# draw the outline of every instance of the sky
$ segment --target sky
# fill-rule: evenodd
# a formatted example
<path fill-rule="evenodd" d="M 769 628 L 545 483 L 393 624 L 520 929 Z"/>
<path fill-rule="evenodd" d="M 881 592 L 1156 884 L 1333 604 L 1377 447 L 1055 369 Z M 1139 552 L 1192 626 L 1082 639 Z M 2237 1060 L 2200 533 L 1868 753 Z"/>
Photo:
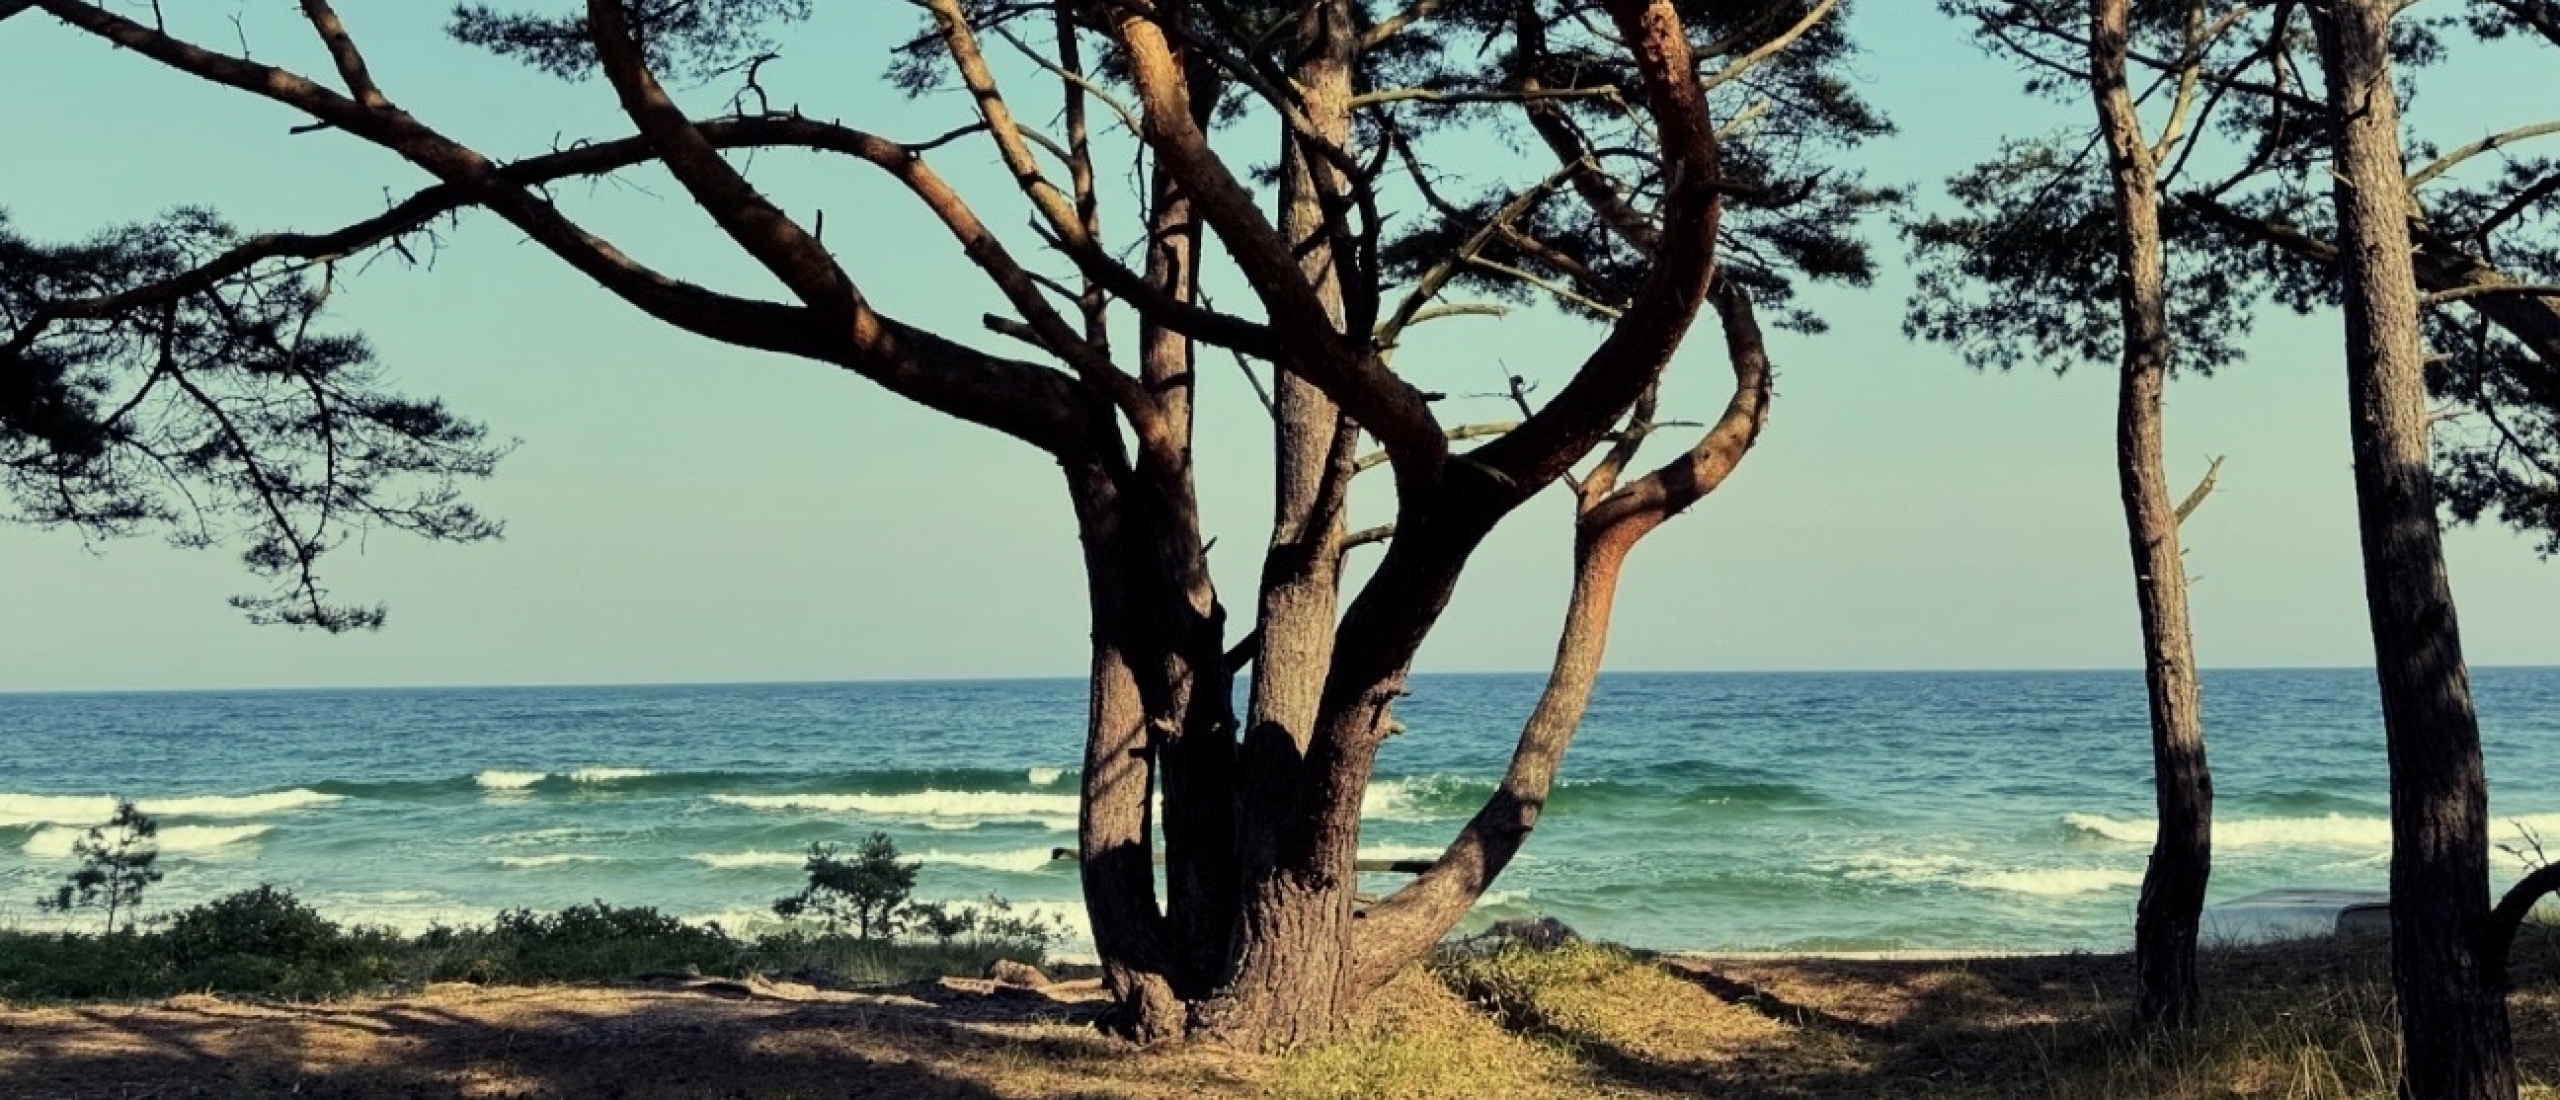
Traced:
<path fill-rule="evenodd" d="M 0 691 L 825 680 L 1079 675 L 1087 630 L 1073 524 L 1054 465 L 1023 445 L 918 409 L 842 371 L 715 345 L 642 319 L 509 231 L 478 218 L 445 235 L 425 269 L 384 262 L 340 283 L 336 318 L 369 334 L 402 389 L 438 395 L 520 445 L 473 499 L 509 524 L 502 542 L 446 547 L 378 533 L 328 562 L 336 593 L 391 608 L 380 633 L 337 637 L 245 624 L 222 597 L 254 586 L 231 555 L 0 525 Z M 1880 224 L 1878 285 L 1814 293 L 1831 333 L 1772 335 L 1779 391 L 1767 434 L 1722 490 L 1642 545 L 1626 577 L 1608 665 L 1625 670 L 2125 668 L 2141 660 L 2114 470 L 2111 372 L 1981 374 L 1899 331 L 1909 279 L 1902 248 Z M 424 181 L 392 157 L 335 134 L 292 135 L 293 113 L 171 73 L 29 14 L 0 24 L 0 71 L 46 104 L 0 115 L 0 196 L 24 232 L 62 239 L 180 204 L 213 205 L 245 230 L 321 229 L 368 214 Z M 2237 366 L 2171 387 L 2168 454 L 2180 482 L 2225 455 L 2219 490 L 2187 527 L 2197 651 L 2208 668 L 2368 663 L 2338 329 L 2322 317 L 2266 319 Z M 2076 124 L 2075 105 L 2037 104 L 1929 4 L 1869 1 L 1854 16 L 1860 88 L 1901 127 L 1852 158 L 1872 177 L 1941 203 L 1941 181 L 2016 137 Z M 584 135 L 625 134 L 601 85 L 564 85 L 439 38 L 442 4 L 342 2 L 384 88 L 411 112 L 496 156 L 531 155 Z M 969 338 L 996 298 L 947 241 L 872 172 L 777 157 L 753 170 L 794 213 L 828 209 L 828 241 L 887 313 Z M 1568 583 L 1569 508 L 1554 494 L 1527 505 L 1481 552 L 1419 663 L 1426 672 L 1544 668 Z M 966 115 L 957 95 L 905 101 L 876 79 L 907 4 L 831 3 L 768 76 L 782 103 L 901 138 L 942 134 Z M 2560 570 L 2513 533 L 2453 530 L 2447 545 L 2469 658 L 2476 664 L 2560 664 Z M 1201 466 L 1215 566 L 1231 605 L 1247 600 L 1268 515 L 1266 435 L 1242 378 L 1213 359 L 1204 372 Z M 561 201 L 649 262 L 725 289 L 780 295 L 662 179 L 560 189 Z M 1397 364 L 1426 388 L 1468 394 L 1574 363 L 1598 330 L 1557 316 L 1533 314 L 1426 328 Z M 175 31 L 317 75 L 328 65 L 283 5 L 167 4 Z M 2520 121 L 2495 56 L 2432 83 L 2416 114 L 2464 140 Z M 932 155 L 1021 255 L 1033 251 L 1020 204 L 983 145 L 962 142 Z M 1706 330 L 1674 366 L 1671 412 L 1711 416 L 1729 379 Z M 680 90 L 697 114 L 721 110 L 726 91 Z"/>

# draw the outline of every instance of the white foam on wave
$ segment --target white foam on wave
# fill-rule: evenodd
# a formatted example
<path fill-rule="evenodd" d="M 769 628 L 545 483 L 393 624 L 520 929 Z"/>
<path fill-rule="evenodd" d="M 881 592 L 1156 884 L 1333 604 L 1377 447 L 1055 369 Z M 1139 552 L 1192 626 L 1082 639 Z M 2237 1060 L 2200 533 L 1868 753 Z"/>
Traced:
<path fill-rule="evenodd" d="M 2278 847 L 2387 848 L 2392 844 L 2389 819 L 2332 814 L 2319 817 L 2246 818 L 2215 821 L 2212 839 L 2217 848 Z M 2154 841 L 2155 825 L 2149 820 L 2125 820 L 2099 815 L 2074 813 L 2063 819 L 2072 828 L 2117 842 L 2148 845 Z M 2493 818 L 2492 838 L 2503 843 L 2519 836 L 2519 827 L 2547 835 L 2560 830 L 2560 813 Z"/>
<path fill-rule="evenodd" d="M 930 850 L 911 856 L 913 860 L 924 863 L 964 866 L 993 871 L 1028 874 L 1044 871 L 1055 862 L 1051 847 L 1040 847 L 996 852 L 949 852 Z"/>
<path fill-rule="evenodd" d="M 524 856 L 494 856 L 492 862 L 511 868 L 522 869 L 533 869 L 583 863 L 607 862 L 610 857 L 585 853 L 552 853 L 547 854 Z"/>
<path fill-rule="evenodd" d="M 247 817 L 288 811 L 343 801 L 346 796 L 298 788 L 289 790 L 249 795 L 195 795 L 136 799 L 137 809 L 153 817 Z M 0 794 L 0 826 L 49 825 L 96 825 L 111 819 L 115 812 L 115 797 L 17 794 Z"/>
<path fill-rule="evenodd" d="M 488 923 L 492 913 L 488 909 L 467 905 L 440 893 L 418 890 L 388 890 L 318 894 L 304 899 L 330 919 L 350 927 L 387 927 L 412 935 L 440 926 L 449 928 Z"/>
<path fill-rule="evenodd" d="M 926 819 L 1023 819 L 1048 820 L 1064 816 L 1071 820 L 1078 810 L 1078 799 L 1072 795 L 1016 792 L 928 790 L 902 794 L 875 794 L 711 795 L 713 802 L 760 810 L 776 810 Z"/>
<path fill-rule="evenodd" d="M 509 791 L 524 790 L 548 778 L 549 773 L 490 769 L 477 773 L 475 780 L 479 787 L 490 790 Z"/>
<path fill-rule="evenodd" d="M 53 824 L 91 824 L 108 820 L 115 812 L 114 799 L 102 796 L 74 796 L 0 793 L 0 826 L 15 826 Z"/>
<path fill-rule="evenodd" d="M 1359 848 L 1355 858 L 1362 860 L 1435 860 L 1444 854 L 1445 848 L 1423 845 L 1399 844 L 1382 844 Z"/>
<path fill-rule="evenodd" d="M 2064 897 L 2138 887 L 2142 880 L 2141 872 L 2117 868 L 2068 867 L 1994 872 L 1971 879 L 1965 884 L 1993 891 L 2043 897 Z"/>
<path fill-rule="evenodd" d="M 1419 807 L 1416 803 L 1428 782 L 1408 779 L 1394 779 L 1374 782 L 1363 792 L 1361 814 L 1364 819 L 1388 821 L 1432 821 L 1436 815 Z"/>
<path fill-rule="evenodd" d="M 687 859 L 717 870 L 733 870 L 772 867 L 796 867 L 805 864 L 806 854 L 801 852 L 751 850 L 731 853 L 696 853 L 688 855 Z"/>
<path fill-rule="evenodd" d="M 1964 861 L 1954 855 L 1944 854 L 1909 855 L 1893 853 L 1865 852 L 1852 855 L 1839 869 L 1841 874 L 1850 880 L 1864 882 L 1919 883 L 1942 882 L 1957 878 L 1965 869 Z"/>
<path fill-rule="evenodd" d="M 582 767 L 568 773 L 568 778 L 573 782 L 583 784 L 602 784 L 647 777 L 656 774 L 653 770 L 633 767 Z"/>
<path fill-rule="evenodd" d="M 272 830 L 273 826 L 262 824 L 233 826 L 176 826 L 160 828 L 153 839 L 153 845 L 162 854 L 179 854 L 207 852 L 258 837 Z M 25 855 L 36 858 L 70 858 L 78 841 L 86 835 L 86 828 L 67 826 L 49 826 L 34 833 L 21 848 Z"/>
<path fill-rule="evenodd" d="M 1026 774 L 1027 781 L 1034 786 L 1047 786 L 1057 783 L 1065 775 L 1065 769 L 1053 767 L 1030 767 Z"/>

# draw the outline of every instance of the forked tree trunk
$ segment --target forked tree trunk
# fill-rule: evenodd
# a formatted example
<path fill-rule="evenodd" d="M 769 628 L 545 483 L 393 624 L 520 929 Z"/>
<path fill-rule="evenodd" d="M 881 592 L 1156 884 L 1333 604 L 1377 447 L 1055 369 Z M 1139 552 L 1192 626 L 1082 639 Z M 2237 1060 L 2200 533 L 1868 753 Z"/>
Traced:
<path fill-rule="evenodd" d="M 2512 1100 L 2517 1090 L 2504 994 L 2484 954 L 2489 912 L 2486 789 L 2479 738 L 2442 551 L 2434 493 L 2422 347 L 2398 109 L 2390 68 L 2390 30 L 2399 0 L 2334 0 L 2312 6 L 2338 136 L 2334 162 L 2353 449 L 2366 587 L 2391 770 L 2393 975 L 2402 1025 L 2401 1095 L 2408 1100 Z"/>
<path fill-rule="evenodd" d="M 2142 128 L 2126 73 L 2130 0 L 2094 0 L 2090 43 L 2091 85 L 2110 162 L 2117 213 L 2123 352 L 2118 400 L 2117 464 L 2143 639 L 2157 818 L 2155 843 L 2137 906 L 2135 954 L 2140 986 L 2138 1013 L 2146 1023 L 2192 1028 L 2199 1017 L 2196 953 L 2211 857 L 2211 781 L 2207 763 L 2177 510 L 2165 468 L 2162 401 L 2174 350 L 2169 325 L 2157 158 Z"/>
<path fill-rule="evenodd" d="M 1247 1048 L 1285 1047 L 1327 1035 L 1393 968 L 1368 966 L 1354 905 L 1360 803 L 1415 653 L 1451 597 L 1468 556 L 1502 517 L 1595 448 L 1668 364 L 1709 285 L 1720 204 L 1715 143 L 1685 32 L 1670 0 L 1611 0 L 1608 6 L 1647 81 L 1652 129 L 1667 136 L 1663 247 L 1623 321 L 1557 396 L 1506 438 L 1454 460 L 1421 391 L 1387 373 L 1371 338 L 1380 288 L 1341 216 L 1352 208 L 1343 175 L 1360 30 L 1349 0 L 1309 0 L 1297 9 L 1276 226 L 1208 150 L 1179 62 L 1155 16 L 1119 11 L 1112 22 L 1145 106 L 1142 135 L 1209 225 L 1238 250 L 1239 266 L 1274 314 L 1275 508 L 1254 610 L 1251 701 L 1224 780 L 1186 789 L 1168 746 L 1216 729 L 1210 660 L 1196 639 L 1214 634 L 1218 608 L 1204 576 L 1168 585 L 1161 576 L 1199 567 L 1202 546 L 1188 482 L 1187 421 L 1178 461 L 1157 434 L 1140 431 L 1134 468 L 1113 453 L 1066 460 L 1095 590 L 1096 699 L 1087 780 L 1087 890 L 1108 980 L 1141 1038 L 1191 1034 Z M 1165 791 L 1167 849 L 1179 853 L 1193 799 L 1221 799 L 1232 812 L 1232 865 L 1220 884 L 1216 859 L 1197 860 L 1194 894 L 1232 889 L 1229 924 L 1160 914 L 1142 869 L 1150 835 L 1145 798 L 1151 782 Z M 1376 572 L 1346 608 L 1340 598 L 1345 503 L 1362 434 L 1334 399 L 1357 405 L 1385 440 L 1397 478 L 1397 532 Z M 1714 484 L 1738 449 L 1702 447 L 1645 483 L 1633 506 L 1668 516 Z M 1184 873 L 1178 857 L 1168 871 L 1179 907 Z M 1151 391 L 1189 374 L 1147 375 Z"/>

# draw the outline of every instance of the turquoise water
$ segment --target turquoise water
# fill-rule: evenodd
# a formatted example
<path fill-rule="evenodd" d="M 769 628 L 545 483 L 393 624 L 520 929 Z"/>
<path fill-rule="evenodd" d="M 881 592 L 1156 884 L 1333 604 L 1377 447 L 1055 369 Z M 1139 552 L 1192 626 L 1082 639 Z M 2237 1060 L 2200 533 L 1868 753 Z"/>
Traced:
<path fill-rule="evenodd" d="M 1072 842 L 1083 686 L 1075 680 L 799 685 L 0 696 L 0 922 L 44 925 L 32 901 L 70 868 L 70 840 L 122 794 L 161 818 L 167 876 L 151 905 L 168 908 L 265 881 L 289 887 L 340 919 L 414 927 L 597 899 L 746 924 L 795 886 L 806 845 L 884 830 L 923 865 L 919 894 L 965 900 L 991 892 L 1075 919 L 1076 875 L 1048 853 Z M 1549 912 L 1591 935 L 1656 947 L 1829 950 L 2123 947 L 2150 831 L 2143 686 L 2131 671 L 1999 674 L 1667 674 L 1606 677 L 1543 826 L 1475 919 Z M 2310 670 L 2209 673 L 2205 691 L 2219 798 L 2215 902 L 2277 887 L 2381 888 L 2388 851 L 2384 753 L 2369 672 Z M 1372 856 L 1430 856 L 1488 791 L 1540 686 L 1535 676 L 1421 676 L 1368 802 L 1363 846 Z M 2476 670 L 2500 840 L 2524 824 L 2560 843 L 2560 668 Z M 2493 877 L 2510 882 L 2522 864 L 2501 854 Z"/>

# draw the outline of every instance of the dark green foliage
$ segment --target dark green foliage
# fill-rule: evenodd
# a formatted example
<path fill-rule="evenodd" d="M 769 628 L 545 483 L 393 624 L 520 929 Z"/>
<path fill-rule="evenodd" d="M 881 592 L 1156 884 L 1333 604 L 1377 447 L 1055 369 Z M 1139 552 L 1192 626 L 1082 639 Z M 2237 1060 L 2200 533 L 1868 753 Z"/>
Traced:
<path fill-rule="evenodd" d="M 977 974 L 998 957 L 1040 965 L 1059 932 L 1055 922 L 1014 915 L 998 898 L 965 911 L 968 929 L 935 944 L 909 944 L 793 929 L 741 941 L 714 925 L 688 923 L 645 907 L 617 907 L 599 901 L 548 914 L 519 910 L 500 914 L 492 924 L 433 929 L 412 937 L 381 928 L 346 928 L 330 921 L 283 889 L 263 886 L 183 910 L 161 928 L 101 936 L 0 931 L 0 1001 L 130 999 L 197 991 L 306 1000 L 404 991 L 435 981 L 517 984 L 600 982 L 687 973 L 734 977 L 757 973 L 858 984 L 890 984 L 955 974 Z"/>
<path fill-rule="evenodd" d="M 775 47 L 770 25 L 807 19 L 811 0 L 626 0 L 623 6 L 630 30 L 657 72 L 686 79 L 705 79 L 770 53 Z M 457 40 L 521 62 L 561 79 L 580 79 L 596 74 L 596 62 L 582 4 L 560 14 L 540 14 L 503 10 L 486 4 L 468 3 L 455 7 L 447 30 Z"/>
<path fill-rule="evenodd" d="M 804 867 L 808 879 L 800 893 L 775 901 L 773 911 L 785 920 L 816 919 L 831 932 L 851 932 L 857 939 L 884 940 L 896 938 L 916 917 L 909 900 L 920 864 L 899 862 L 896 843 L 884 833 L 874 832 L 862 841 L 851 860 L 840 858 L 838 845 L 812 843 Z"/>
<path fill-rule="evenodd" d="M 649 907 L 617 907 L 599 901 L 546 914 L 521 909 L 500 913 L 466 970 L 449 976 L 497 983 L 538 983 L 591 980 L 599 976 L 694 969 L 709 973 L 732 973 L 739 964 L 740 947 L 715 926 L 690 924 Z M 456 933 L 456 942 L 469 937 Z"/>
<path fill-rule="evenodd" d="M 1881 114 L 1859 96 L 1843 71 L 1856 52 L 1845 31 L 1849 5 L 1842 5 L 1783 51 L 1749 69 L 1713 95 L 1721 112 L 1764 111 L 1746 122 L 1729 118 L 1719 157 L 1729 191 L 1718 254 L 1724 274 L 1746 286 L 1778 323 L 1807 332 L 1825 328 L 1821 318 L 1791 305 L 1798 280 L 1865 286 L 1876 270 L 1861 224 L 1867 215 L 1899 205 L 1904 195 L 1837 166 L 1837 154 L 1892 130 Z M 1652 226 L 1663 182 L 1640 121 L 1617 95 L 1595 94 L 1498 107 L 1422 100 L 1398 110 L 1363 113 L 1369 144 L 1403 143 L 1426 209 L 1397 223 L 1380 248 L 1386 273 L 1408 279 L 1456 251 L 1529 181 L 1515 179 L 1487 192 L 1454 193 L 1428 167 L 1439 144 L 1500 137 L 1543 176 L 1565 162 L 1555 145 L 1564 140 L 1586 149 L 1636 220 Z M 1368 85 L 1445 93 L 1506 92 L 1534 85 L 1551 93 L 1634 88 L 1638 79 L 1625 50 L 1590 33 L 1606 19 L 1575 17 L 1576 5 L 1537 5 L 1536 31 L 1525 31 L 1518 4 L 1458 3 L 1372 57 Z M 1650 249 L 1567 187 L 1521 220 L 1543 249 L 1497 242 L 1483 258 L 1567 286 L 1607 306 L 1628 301 L 1650 267 Z M 1705 73 L 1715 74 L 1796 27 L 1814 8 L 1808 0 L 1691 0 L 1680 5 Z M 1538 293 L 1495 267 L 1462 268 L 1456 285 L 1513 301 Z"/>
<path fill-rule="evenodd" d="M 1661 161 L 1624 95 L 1553 98 L 1529 104 L 1489 101 L 1536 82 L 1549 93 L 1635 88 L 1638 80 L 1626 50 L 1596 34 L 1608 20 L 1585 5 L 1507 0 L 1456 0 L 1363 52 L 1353 76 L 1355 94 L 1419 93 L 1378 101 L 1357 112 L 1349 151 L 1381 193 L 1379 223 L 1344 230 L 1348 263 L 1380 280 L 1410 281 L 1456 252 L 1510 200 L 1565 163 L 1547 134 L 1571 132 L 1640 223 L 1656 221 Z M 1859 96 L 1845 69 L 1857 52 L 1845 30 L 1852 4 L 1842 3 L 1794 42 L 1713 93 L 1719 112 L 1756 114 L 1724 137 L 1719 155 L 1729 191 L 1719 252 L 1725 274 L 1749 287 L 1777 323 L 1809 332 L 1825 328 L 1822 319 L 1790 304 L 1800 279 L 1868 285 L 1876 270 L 1861 222 L 1904 201 L 1902 192 L 1836 166 L 1836 153 L 1892 131 L 1883 115 Z M 1651 266 L 1649 245 L 1629 240 L 1570 189 L 1559 189 L 1517 223 L 1542 249 L 1498 240 L 1479 255 L 1489 265 L 1461 265 L 1451 289 L 1510 302 L 1536 301 L 1545 293 L 1502 267 L 1570 288 L 1588 302 L 1560 299 L 1568 312 L 1590 315 L 1626 302 Z M 1288 87 L 1297 5 L 1266 0 L 1190 6 L 1185 38 L 1216 58 L 1196 68 L 1193 95 L 1218 125 L 1245 122 L 1268 90 Z M 1816 0 L 1686 0 L 1679 6 L 1705 72 L 1714 73 L 1788 33 L 1816 9 Z M 1056 57 L 1055 12 L 1046 6 L 972 0 L 963 5 L 982 39 L 1004 33 Z M 952 76 L 941 38 L 929 27 L 899 47 L 887 76 L 911 94 L 947 87 Z M 1125 66 L 1092 9 L 1085 10 L 1078 46 L 1087 71 L 1115 85 L 1124 82 Z M 1481 161 L 1489 141 L 1509 147 L 1526 173 L 1515 178 L 1449 177 L 1430 169 L 1444 149 L 1452 163 Z M 1371 0 L 1353 5 L 1354 24 L 1370 29 L 1411 5 Z M 1369 278 L 1348 280 L 1355 328 L 1392 306 L 1363 299 Z"/>
<path fill-rule="evenodd" d="M 114 935 L 121 914 L 129 931 L 148 887 L 162 880 L 164 874 L 157 868 L 156 821 L 143 813 L 130 801 L 117 800 L 115 813 L 107 823 L 89 828 L 73 845 L 72 852 L 81 864 L 51 896 L 39 900 L 40 909 L 66 913 L 81 909 L 102 909 L 107 934 Z"/>
<path fill-rule="evenodd" d="M 2109 365 L 2121 355 L 2121 272 L 2115 244 L 2119 217 L 2105 188 L 2106 158 L 2084 139 L 2056 140 L 2009 141 L 1998 158 L 1951 179 L 1947 188 L 1962 212 L 1912 220 L 1903 227 L 1919 269 L 1903 326 L 1908 335 L 1951 345 L 1974 368 L 2003 370 L 2035 365 L 2062 372 L 2081 364 Z M 2185 206 L 2163 208 L 2161 226 L 2168 257 L 2167 281 L 2178 368 L 2204 374 L 2234 361 L 2267 289 L 2260 273 L 2233 266 L 2218 232 Z"/>
<path fill-rule="evenodd" d="M 980 903 L 916 902 L 904 907 L 910 930 L 932 938 L 945 949 L 957 943 L 1027 949 L 1036 956 L 1065 937 L 1061 918 L 1033 913 L 1016 913 L 1010 901 L 992 892 Z"/>
<path fill-rule="evenodd" d="M 348 995 L 397 985 L 399 974 L 395 953 L 400 941 L 395 935 L 380 929 L 345 930 L 281 888 L 263 885 L 181 911 L 161 935 L 175 987 L 182 990 L 239 990 L 298 1000 Z"/>
<path fill-rule="evenodd" d="M 232 601 L 254 619 L 339 630 L 379 626 L 383 609 L 334 603 L 315 575 L 316 560 L 354 535 L 377 525 L 442 540 L 469 541 L 495 536 L 499 527 L 460 499 L 458 483 L 488 475 L 504 449 L 438 403 L 387 392 L 364 340 L 314 328 L 329 291 L 329 269 L 273 263 L 196 286 L 181 276 L 241 243 L 234 231 L 208 211 L 183 209 L 70 244 L 39 243 L 18 234 L 0 211 L 0 519 L 73 528 L 94 539 L 158 532 L 180 546 L 242 545 L 244 564 L 272 590 Z M 79 303 L 166 282 L 184 290 L 165 304 L 135 308 Z"/>
<path fill-rule="evenodd" d="M 2200 51 L 2203 72 L 2181 142 L 2169 151 L 2161 212 L 2175 337 L 2182 369 L 2209 370 L 2233 362 L 2256 307 L 2270 301 L 2299 312 L 2330 309 L 2337 299 L 2327 154 L 2333 130 L 2302 4 L 2232 10 L 2238 19 Z M 2068 366 L 2116 357 L 2117 270 L 2102 150 L 2084 132 L 2008 144 L 1998 158 L 1949 182 L 1957 209 L 1904 226 L 1921 270 L 1905 321 L 1911 335 L 1951 344 L 1976 367 Z M 2560 301 L 2509 295 L 2448 300 L 2425 311 L 2430 390 L 2450 414 L 2435 430 L 2440 496 L 2449 517 L 2463 523 L 2491 517 L 2539 539 L 2544 554 L 2560 553 Z M 2407 137 L 2422 215 L 2415 226 L 2422 291 L 2444 290 L 2476 271 L 2521 284 L 2560 284 L 2560 160 L 2505 150 L 2432 169 L 2452 150 L 2418 132 Z M 1942 0 L 1941 9 L 1976 26 L 1986 47 L 2017 64 L 2029 91 L 2084 101 L 2086 4 L 2080 0 Z M 2450 63 L 2481 40 L 2520 36 L 2560 48 L 2560 21 L 2550 0 L 2478 0 L 2462 9 L 2412 14 L 2395 24 L 2394 59 L 2408 96 L 2424 90 L 2428 67 Z M 2196 7 L 2178 0 L 2135 0 L 2132 52 L 2137 90 L 2156 85 L 2144 114 L 2158 139 Z M 2463 142 L 2528 116 L 2462 123 Z"/>

